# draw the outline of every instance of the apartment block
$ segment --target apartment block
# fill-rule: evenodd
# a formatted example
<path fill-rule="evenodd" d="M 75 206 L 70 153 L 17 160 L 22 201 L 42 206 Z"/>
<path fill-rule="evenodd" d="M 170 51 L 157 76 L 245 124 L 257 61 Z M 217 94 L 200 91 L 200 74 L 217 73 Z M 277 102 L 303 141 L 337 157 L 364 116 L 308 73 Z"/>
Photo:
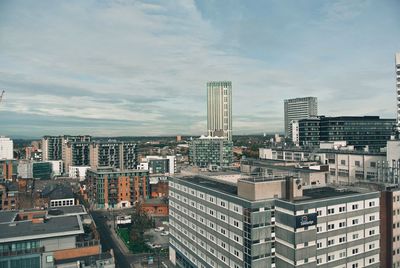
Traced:
<path fill-rule="evenodd" d="M 65 170 L 70 170 L 68 169 L 72 166 L 89 166 L 90 164 L 90 142 L 83 141 L 73 142 L 70 141 L 65 144 L 64 145 L 64 162 Z"/>
<path fill-rule="evenodd" d="M 135 169 L 137 165 L 137 156 L 136 152 L 137 148 L 135 143 L 130 142 L 108 141 L 99 141 L 91 143 L 90 148 L 90 164 L 91 168 L 95 169 L 99 167 L 111 167 L 123 170 L 124 169 Z"/>
<path fill-rule="evenodd" d="M 150 194 L 149 179 L 149 173 L 145 170 L 126 170 L 120 171 L 114 168 L 99 168 L 97 169 L 91 169 L 87 170 L 86 177 L 89 199 L 92 207 L 96 209 L 111 208 L 124 208 L 133 206 L 136 201 L 143 201 L 149 198 Z"/>
<path fill-rule="evenodd" d="M 12 180 L 17 178 L 17 168 L 18 164 L 17 160 L 0 160 L 0 179 L 3 178 L 7 180 Z"/>
<path fill-rule="evenodd" d="M 189 149 L 189 160 L 191 164 L 197 166 L 201 168 L 208 168 L 211 166 L 230 166 L 233 160 L 233 142 L 226 139 L 222 137 L 201 136 L 201 137 L 190 142 Z"/>
<path fill-rule="evenodd" d="M 290 177 L 254 177 L 239 179 L 237 183 L 219 180 L 202 175 L 183 177 L 174 177 L 169 180 L 170 197 L 170 260 L 178 267 L 275 267 L 283 268 L 290 267 L 380 267 L 379 245 L 380 241 L 380 194 L 376 191 L 367 191 L 360 188 L 341 188 L 330 186 L 307 188 L 303 189 L 301 179 Z"/>
<path fill-rule="evenodd" d="M 64 148 L 67 143 L 70 142 L 79 142 L 77 141 L 86 142 L 90 142 L 91 140 L 91 136 L 85 135 L 74 136 L 68 135 L 65 135 L 61 136 L 44 136 L 42 139 L 43 161 L 50 160 L 60 160 L 65 159 L 64 152 L 65 148 Z"/>
<path fill-rule="evenodd" d="M 176 160 L 175 156 L 158 156 L 154 155 L 156 156 L 147 156 L 139 163 L 138 168 L 139 169 L 149 170 L 150 175 L 151 174 L 174 174 L 176 171 Z"/>
<path fill-rule="evenodd" d="M 14 182 L 6 181 L 1 181 L 0 184 L 0 211 L 5 210 L 14 210 L 19 209 L 19 195 L 18 184 Z"/>

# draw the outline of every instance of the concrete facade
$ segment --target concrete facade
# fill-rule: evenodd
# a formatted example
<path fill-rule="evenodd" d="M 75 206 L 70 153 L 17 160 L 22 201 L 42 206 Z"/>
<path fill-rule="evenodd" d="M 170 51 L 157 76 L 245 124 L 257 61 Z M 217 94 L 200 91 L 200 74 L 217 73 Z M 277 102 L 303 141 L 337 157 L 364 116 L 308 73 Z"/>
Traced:
<path fill-rule="evenodd" d="M 0 160 L 10 160 L 14 158 L 13 153 L 13 141 L 9 138 L 3 137 L 5 136 L 0 136 Z"/>
<path fill-rule="evenodd" d="M 305 97 L 303 98 L 288 99 L 284 100 L 284 121 L 285 137 L 292 138 L 292 128 L 291 123 L 293 120 L 297 120 L 307 118 L 314 117 L 318 115 L 318 103 L 316 97 Z"/>

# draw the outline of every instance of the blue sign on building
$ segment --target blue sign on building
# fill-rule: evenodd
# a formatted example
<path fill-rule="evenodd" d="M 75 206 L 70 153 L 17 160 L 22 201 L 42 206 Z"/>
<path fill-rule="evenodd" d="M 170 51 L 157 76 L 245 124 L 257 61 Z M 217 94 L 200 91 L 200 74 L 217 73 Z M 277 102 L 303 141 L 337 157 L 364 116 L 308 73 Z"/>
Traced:
<path fill-rule="evenodd" d="M 307 214 L 299 216 L 296 216 L 296 229 L 315 225 L 317 224 L 317 213 L 310 213 L 312 214 Z"/>

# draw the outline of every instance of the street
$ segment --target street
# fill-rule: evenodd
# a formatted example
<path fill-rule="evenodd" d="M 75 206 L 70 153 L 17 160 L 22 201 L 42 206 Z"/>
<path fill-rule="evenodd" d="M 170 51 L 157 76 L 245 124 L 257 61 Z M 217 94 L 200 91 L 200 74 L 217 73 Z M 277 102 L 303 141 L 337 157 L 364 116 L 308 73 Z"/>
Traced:
<path fill-rule="evenodd" d="M 113 249 L 116 263 L 116 267 L 122 268 L 133 267 L 142 267 L 138 264 L 141 263 L 144 257 L 150 255 L 146 253 L 140 254 L 134 254 L 127 252 L 121 240 L 116 241 L 113 234 L 112 235 L 113 230 L 108 226 L 107 219 L 109 212 L 103 211 L 90 211 L 91 214 L 96 224 L 100 237 L 103 252 L 108 250 Z M 154 265 L 146 266 L 147 267 L 157 267 L 157 258 L 154 258 Z M 168 258 L 163 257 L 159 260 L 167 262 Z M 165 245 L 166 236 L 161 239 L 164 240 L 162 244 Z"/>

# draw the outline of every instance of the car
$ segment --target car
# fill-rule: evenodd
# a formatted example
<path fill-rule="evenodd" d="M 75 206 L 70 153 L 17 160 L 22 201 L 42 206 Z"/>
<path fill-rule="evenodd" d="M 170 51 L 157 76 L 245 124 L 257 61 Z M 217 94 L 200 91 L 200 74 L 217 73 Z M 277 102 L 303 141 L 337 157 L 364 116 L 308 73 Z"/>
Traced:
<path fill-rule="evenodd" d="M 161 236 L 165 236 L 169 235 L 169 231 L 163 231 L 162 233 L 161 231 Z"/>
<path fill-rule="evenodd" d="M 156 232 L 160 232 L 164 231 L 165 228 L 163 227 L 158 227 L 154 229 Z"/>
<path fill-rule="evenodd" d="M 161 245 L 157 244 L 153 244 L 152 247 L 153 249 L 160 248 L 161 248 Z"/>

